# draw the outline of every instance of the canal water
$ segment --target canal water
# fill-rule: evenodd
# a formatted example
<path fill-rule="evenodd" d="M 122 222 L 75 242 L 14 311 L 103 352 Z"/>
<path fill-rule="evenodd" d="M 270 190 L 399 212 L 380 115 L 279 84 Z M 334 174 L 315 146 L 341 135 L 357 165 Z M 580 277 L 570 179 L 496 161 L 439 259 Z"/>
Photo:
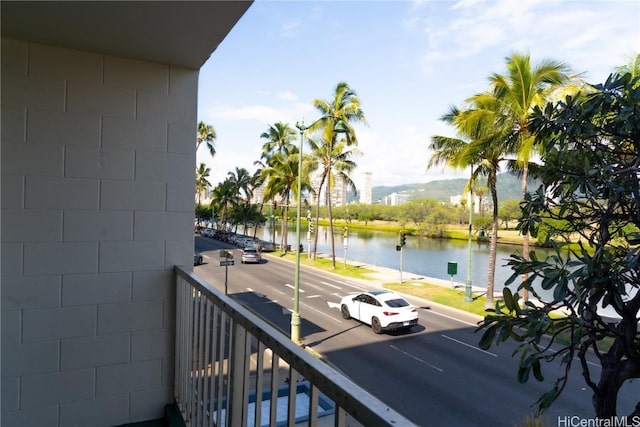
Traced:
<path fill-rule="evenodd" d="M 453 281 L 464 284 L 467 277 L 468 243 L 463 240 L 441 239 L 407 236 L 405 245 L 402 251 L 402 273 L 447 280 L 451 280 L 448 270 L 449 263 L 455 263 L 457 267 L 457 274 L 453 276 Z M 334 232 L 336 258 L 342 259 L 346 256 L 347 260 L 377 265 L 398 270 L 398 282 L 400 279 L 400 252 L 395 249 L 398 243 L 398 234 L 391 232 L 360 230 L 350 230 L 345 251 L 341 227 L 335 227 Z M 486 242 L 472 242 L 471 277 L 473 286 L 487 289 L 490 243 Z M 506 281 L 512 274 L 512 270 L 506 265 L 512 253 L 522 254 L 522 246 L 516 245 L 498 244 L 497 249 L 494 290 L 501 293 Z M 331 254 L 331 244 L 328 227 L 318 227 L 318 253 Z M 266 241 L 272 241 L 272 229 L 268 226 L 258 229 L 256 236 Z M 305 253 L 309 247 L 307 230 L 304 226 L 300 236 Z M 288 232 L 288 244 L 295 247 L 295 226 L 290 226 Z M 538 293 L 546 300 L 552 300 L 552 290 L 545 291 L 536 285 Z M 541 260 L 546 258 L 550 251 L 542 248 L 532 248 Z M 613 317 L 618 317 L 611 308 L 599 309 L 601 314 Z M 276 225 L 276 244 L 280 243 L 280 228 Z M 515 292 L 517 280 L 509 288 Z"/>
<path fill-rule="evenodd" d="M 456 263 L 457 273 L 453 277 L 454 282 L 466 283 L 468 251 L 467 241 L 447 239 L 441 239 L 407 236 L 406 243 L 402 251 L 402 271 L 422 276 L 451 280 L 448 270 L 449 263 Z M 390 232 L 359 230 L 350 230 L 347 238 L 346 252 L 341 227 L 335 227 L 335 257 L 342 259 L 346 256 L 348 261 L 359 261 L 394 269 L 400 270 L 400 252 L 395 249 L 398 242 L 398 234 Z M 489 262 L 489 242 L 472 242 L 471 278 L 473 286 L 486 288 Z M 496 269 L 494 286 L 496 291 L 501 291 L 505 282 L 513 272 L 505 264 L 512 253 L 521 253 L 521 246 L 500 244 L 497 248 Z M 328 227 L 317 227 L 319 233 L 317 253 L 331 254 L 331 243 Z M 271 241 L 271 227 L 266 227 L 258 231 L 258 236 L 267 241 Z M 288 243 L 295 247 L 295 226 L 288 229 Z M 300 236 L 305 251 L 308 251 L 307 230 L 304 226 Z M 280 242 L 280 229 L 276 226 L 276 245 Z M 536 248 L 536 252 L 542 257 L 546 256 L 547 251 Z"/>

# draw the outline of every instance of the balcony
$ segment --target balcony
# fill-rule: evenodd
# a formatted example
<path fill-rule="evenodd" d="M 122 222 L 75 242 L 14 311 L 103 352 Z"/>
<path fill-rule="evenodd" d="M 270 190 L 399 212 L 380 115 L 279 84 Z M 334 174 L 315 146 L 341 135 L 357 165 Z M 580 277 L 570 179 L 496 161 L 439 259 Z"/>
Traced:
<path fill-rule="evenodd" d="M 413 424 L 340 373 L 290 341 L 288 337 L 233 300 L 218 291 L 190 271 L 176 266 L 177 293 L 176 297 L 175 400 L 185 422 L 190 426 L 409 426 Z"/>

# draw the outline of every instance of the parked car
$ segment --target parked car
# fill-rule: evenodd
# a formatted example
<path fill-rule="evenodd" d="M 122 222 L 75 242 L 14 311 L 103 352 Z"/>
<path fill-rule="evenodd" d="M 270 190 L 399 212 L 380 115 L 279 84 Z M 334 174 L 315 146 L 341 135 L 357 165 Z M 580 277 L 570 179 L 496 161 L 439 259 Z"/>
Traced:
<path fill-rule="evenodd" d="M 241 263 L 261 263 L 261 255 L 259 251 L 255 248 L 253 248 L 247 247 L 243 249 L 241 256 Z"/>
<path fill-rule="evenodd" d="M 205 229 L 201 229 L 201 233 L 200 234 L 205 237 L 208 237 L 213 238 L 214 234 L 214 230 L 210 228 L 203 228 Z"/>
<path fill-rule="evenodd" d="M 412 305 L 403 297 L 393 292 L 386 290 L 375 290 L 353 295 L 344 296 L 341 300 L 341 311 L 343 319 L 348 319 L 353 318 L 371 326 L 374 333 L 378 334 L 385 330 L 404 329 L 408 329 L 412 326 L 418 324 L 418 313 L 416 307 Z"/>
<path fill-rule="evenodd" d="M 199 252 L 194 252 L 194 264 L 195 266 L 203 264 L 203 255 Z"/>

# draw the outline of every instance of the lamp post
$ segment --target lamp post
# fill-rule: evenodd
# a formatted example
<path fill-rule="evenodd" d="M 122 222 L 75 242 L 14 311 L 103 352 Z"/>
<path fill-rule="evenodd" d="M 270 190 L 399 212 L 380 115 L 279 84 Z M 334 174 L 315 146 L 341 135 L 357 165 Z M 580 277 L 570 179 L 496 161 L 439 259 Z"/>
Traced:
<path fill-rule="evenodd" d="M 300 134 L 299 151 L 298 174 L 297 192 L 296 201 L 296 249 L 294 279 L 294 295 L 293 310 L 291 318 L 291 339 L 295 344 L 300 344 L 300 330 L 301 320 L 299 310 L 300 263 L 301 253 L 300 249 L 301 235 L 301 209 L 302 177 L 302 160 L 304 132 L 313 126 L 321 120 L 329 118 L 333 118 L 337 120 L 334 126 L 334 132 L 339 133 L 347 132 L 347 128 L 343 121 L 333 116 L 325 116 L 313 122 L 310 126 L 305 126 L 303 121 L 297 122 L 295 126 L 299 129 Z"/>

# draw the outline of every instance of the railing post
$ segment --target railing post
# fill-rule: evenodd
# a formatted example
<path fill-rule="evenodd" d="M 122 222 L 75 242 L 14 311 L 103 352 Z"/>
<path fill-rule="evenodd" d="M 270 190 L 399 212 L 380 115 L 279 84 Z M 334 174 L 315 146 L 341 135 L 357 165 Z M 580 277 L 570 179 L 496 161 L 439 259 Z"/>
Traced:
<path fill-rule="evenodd" d="M 250 346 L 248 350 L 246 344 L 247 335 L 246 331 L 243 327 L 232 321 L 231 324 L 231 336 L 232 343 L 230 349 L 230 365 L 228 369 L 229 373 L 230 391 L 230 401 L 227 407 L 227 425 L 232 426 L 240 426 L 247 425 L 245 406 L 245 388 L 248 378 L 248 363 L 250 352 Z"/>

